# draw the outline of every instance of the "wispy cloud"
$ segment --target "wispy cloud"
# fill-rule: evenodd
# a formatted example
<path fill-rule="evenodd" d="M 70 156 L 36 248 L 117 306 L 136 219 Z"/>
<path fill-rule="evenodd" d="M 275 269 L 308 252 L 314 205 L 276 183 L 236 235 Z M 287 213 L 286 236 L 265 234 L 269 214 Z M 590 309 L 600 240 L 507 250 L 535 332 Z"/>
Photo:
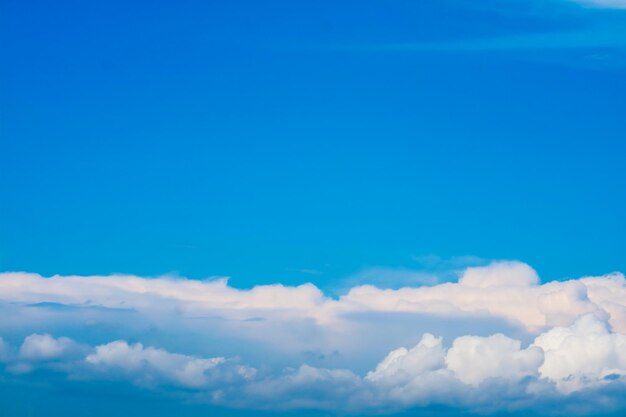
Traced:
<path fill-rule="evenodd" d="M 626 0 L 571 0 L 580 4 L 593 7 L 603 8 L 626 9 Z"/>
<path fill-rule="evenodd" d="M 324 272 L 320 270 L 316 269 L 304 268 L 288 268 L 287 271 L 296 272 L 308 275 L 322 275 Z"/>
<path fill-rule="evenodd" d="M 619 26 L 610 28 L 583 29 L 574 31 L 560 32 L 533 33 L 516 35 L 473 38 L 428 42 L 391 43 L 345 46 L 351 49 L 364 49 L 374 51 L 406 51 L 429 52 L 457 52 L 522 51 L 561 50 L 582 49 L 596 49 L 600 48 L 615 49 L 626 49 L 626 27 Z"/>
<path fill-rule="evenodd" d="M 372 44 L 334 46 L 333 48 L 380 53 L 403 53 L 460 55 L 465 54 L 485 54 L 493 58 L 546 63 L 578 68 L 598 70 L 620 70 L 626 66 L 626 25 L 603 26 L 560 32 L 525 33 L 516 35 L 503 35 L 435 41 L 423 41 L 392 43 L 370 43 Z"/>

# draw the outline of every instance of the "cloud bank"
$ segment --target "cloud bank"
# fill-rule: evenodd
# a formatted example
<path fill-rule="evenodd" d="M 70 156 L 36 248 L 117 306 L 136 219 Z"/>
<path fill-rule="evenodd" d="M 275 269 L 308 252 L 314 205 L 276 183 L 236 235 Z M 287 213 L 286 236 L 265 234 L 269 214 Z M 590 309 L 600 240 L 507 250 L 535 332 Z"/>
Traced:
<path fill-rule="evenodd" d="M 122 381 L 146 389 L 166 388 L 197 393 L 209 403 L 238 408 L 283 410 L 298 409 L 316 409 L 354 413 L 390 411 L 435 405 L 442 405 L 483 412 L 531 410 L 546 401 L 568 403 L 571 393 L 582 393 L 601 410 L 619 409 L 625 405 L 623 397 L 602 396 L 602 388 L 618 386 L 618 392 L 626 393 L 626 336 L 610 332 L 602 321 L 590 314 L 581 317 L 570 326 L 554 328 L 537 336 L 533 343 L 523 348 L 520 341 L 498 333 L 487 337 L 463 336 L 455 339 L 447 349 L 441 337 L 425 333 L 415 347 L 394 349 L 363 377 L 348 369 L 327 369 L 303 365 L 276 373 L 265 372 L 224 357 L 203 358 L 181 354 L 120 340 L 93 347 L 81 358 L 73 358 L 63 353 L 78 343 L 66 338 L 35 334 L 26 337 L 16 356 L 5 358 L 8 373 L 26 373 L 41 369 L 52 369 L 82 381 L 107 379 Z M 22 366 L 9 366 L 15 362 Z"/>
<path fill-rule="evenodd" d="M 202 281 L 168 277 L 148 278 L 121 275 L 105 276 L 54 276 L 47 279 L 37 274 L 19 273 L 0 273 L 0 301 L 24 304 L 51 303 L 79 307 L 101 307 L 111 309 L 131 309 L 145 313 L 174 310 L 177 314 L 191 316 L 217 312 L 224 317 L 241 318 L 274 316 L 288 314 L 292 317 L 307 317 L 322 325 L 340 321 L 346 314 L 358 312 L 393 312 L 420 313 L 445 316 L 456 315 L 487 315 L 505 319 L 533 331 L 550 326 L 570 324 L 579 316 L 588 313 L 607 320 L 615 330 L 626 333 L 626 289 L 624 275 L 620 273 L 540 284 L 536 272 L 528 265 L 518 262 L 496 262 L 486 266 L 467 268 L 456 283 L 447 283 L 431 286 L 407 287 L 396 290 L 382 289 L 369 285 L 352 287 L 347 294 L 337 299 L 328 298 L 313 283 L 290 287 L 279 284 L 258 286 L 246 291 L 230 287 L 226 278 Z"/>
<path fill-rule="evenodd" d="M 226 279 L 198 281 L 170 277 L 146 278 L 134 276 L 54 276 L 49 278 L 27 273 L 0 273 L 0 357 L 7 375 L 32 379 L 41 369 L 81 381 L 115 381 L 139 389 L 166 390 L 225 407 L 264 410 L 293 410 L 312 409 L 346 413 L 384 413 L 439 405 L 482 413 L 530 411 L 546 414 L 572 413 L 584 414 L 591 408 L 607 412 L 626 409 L 626 280 L 621 273 L 542 283 L 532 267 L 519 262 L 495 262 L 487 266 L 466 268 L 457 282 L 392 290 L 367 285 L 352 287 L 343 297 L 330 298 L 312 284 L 290 287 L 277 284 L 243 290 L 230 287 Z"/>

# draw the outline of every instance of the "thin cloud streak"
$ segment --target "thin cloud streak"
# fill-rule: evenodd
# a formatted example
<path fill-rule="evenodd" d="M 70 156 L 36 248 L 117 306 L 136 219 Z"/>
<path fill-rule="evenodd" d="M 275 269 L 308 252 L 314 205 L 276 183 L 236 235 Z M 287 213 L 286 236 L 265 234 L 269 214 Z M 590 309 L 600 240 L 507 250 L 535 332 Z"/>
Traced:
<path fill-rule="evenodd" d="M 340 49 L 363 50 L 385 52 L 383 51 L 414 52 L 485 52 L 530 51 L 561 50 L 588 49 L 626 49 L 626 30 L 620 27 L 610 30 L 604 29 L 568 32 L 527 34 L 511 36 L 505 36 L 429 42 L 387 43 L 382 44 L 348 45 L 336 47 Z"/>

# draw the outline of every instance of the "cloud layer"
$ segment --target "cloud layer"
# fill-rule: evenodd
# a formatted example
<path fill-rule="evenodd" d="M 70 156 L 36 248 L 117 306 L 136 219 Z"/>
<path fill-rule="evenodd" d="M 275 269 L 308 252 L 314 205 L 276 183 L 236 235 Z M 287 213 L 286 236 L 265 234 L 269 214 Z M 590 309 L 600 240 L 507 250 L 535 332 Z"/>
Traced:
<path fill-rule="evenodd" d="M 354 286 L 342 297 L 333 299 L 311 284 L 294 287 L 272 285 L 243 290 L 230 287 L 226 279 L 199 281 L 168 277 L 144 278 L 135 276 L 47 277 L 24 273 L 0 273 L 0 306 L 4 317 L 0 322 L 0 358 L 7 374 L 28 379 L 42 369 L 82 381 L 115 381 L 142 389 L 176 391 L 212 404 L 236 408 L 280 410 L 318 409 L 339 412 L 390 412 L 420 407 L 441 406 L 484 412 L 533 410 L 550 415 L 568 411 L 584 413 L 577 403 L 591 404 L 604 411 L 623 410 L 626 402 L 626 282 L 622 273 L 542 284 L 534 269 L 520 262 L 496 262 L 487 266 L 467 268 L 454 283 L 389 290 L 370 286 Z M 559 408 L 545 407 L 546 403 L 563 405 Z"/>
<path fill-rule="evenodd" d="M 581 317 L 570 326 L 554 328 L 537 336 L 531 345 L 523 348 L 520 341 L 498 334 L 485 337 L 463 336 L 455 339 L 447 349 L 441 337 L 425 333 L 415 347 L 394 349 L 363 377 L 348 369 L 326 369 L 306 365 L 277 372 L 261 372 L 236 360 L 222 357 L 204 358 L 169 352 L 165 350 L 120 340 L 89 348 L 88 352 L 77 358 L 67 353 L 79 344 L 65 337 L 55 338 L 47 334 L 33 334 L 25 338 L 16 355 L 3 358 L 9 373 L 24 374 L 40 369 L 52 369 L 83 381 L 107 379 L 123 381 L 142 388 L 153 389 L 161 387 L 199 393 L 208 403 L 240 408 L 285 410 L 292 409 L 317 409 L 346 412 L 386 411 L 435 405 L 442 405 L 478 411 L 515 411 L 532 409 L 546 400 L 568 403 L 568 396 L 573 393 L 586 393 L 602 409 L 618 409 L 624 406 L 623 398 L 603 396 L 601 388 L 616 385 L 621 393 L 626 393 L 626 336 L 610 332 L 602 321 L 590 314 Z"/>
<path fill-rule="evenodd" d="M 307 317 L 322 325 L 339 320 L 348 313 L 361 312 L 405 312 L 449 316 L 454 314 L 499 317 L 523 326 L 532 331 L 550 326 L 571 324 L 579 315 L 590 313 L 607 320 L 615 330 L 626 334 L 626 288 L 624 275 L 619 273 L 560 282 L 556 281 L 540 285 L 536 272 L 528 265 L 518 262 L 496 262 L 487 266 L 467 268 L 457 283 L 447 283 L 433 286 L 407 287 L 396 290 L 381 289 L 369 285 L 353 287 L 347 294 L 336 300 L 328 297 L 312 284 L 290 287 L 281 284 L 257 286 L 249 290 L 240 290 L 229 286 L 227 279 L 201 281 L 176 278 L 145 278 L 134 276 L 56 276 L 45 278 L 37 274 L 17 273 L 0 273 L 0 301 L 27 304 L 50 303 L 81 307 L 102 307 L 112 309 L 131 309 L 147 313 L 174 309 L 180 315 L 194 315 L 218 312 L 224 316 L 239 318 L 279 315 L 288 312 L 291 317 Z"/>

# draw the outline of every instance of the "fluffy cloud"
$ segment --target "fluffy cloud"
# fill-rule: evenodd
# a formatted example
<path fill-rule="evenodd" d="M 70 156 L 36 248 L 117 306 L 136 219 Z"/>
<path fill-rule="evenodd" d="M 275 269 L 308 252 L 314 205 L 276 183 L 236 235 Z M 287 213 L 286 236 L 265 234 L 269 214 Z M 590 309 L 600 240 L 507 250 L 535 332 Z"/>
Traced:
<path fill-rule="evenodd" d="M 609 318 L 611 326 L 620 331 L 626 332 L 626 318 L 623 312 L 626 307 L 626 282 L 622 274 L 614 274 L 602 277 L 560 282 L 554 281 L 539 286 L 537 275 L 528 265 L 517 262 L 497 262 L 488 266 L 468 268 L 461 277 L 458 283 L 449 283 L 428 287 L 403 288 L 398 290 L 384 290 L 369 286 L 354 287 L 340 302 L 344 308 L 364 309 L 393 312 L 408 312 L 438 315 L 486 315 L 504 318 L 522 325 L 530 331 L 536 331 L 549 326 L 570 324 L 579 316 L 590 312 L 601 318 Z M 588 285 L 595 287 L 593 292 L 588 291 Z"/>
<path fill-rule="evenodd" d="M 521 349 L 521 342 L 499 334 L 487 337 L 465 336 L 457 338 L 448 352 L 446 358 L 446 363 L 448 367 L 460 381 L 468 385 L 477 386 L 487 379 L 492 378 L 497 378 L 515 381 L 530 376 L 537 376 L 538 368 L 543 361 L 543 352 L 540 348 L 533 346 L 526 349 Z"/>
<path fill-rule="evenodd" d="M 555 382 L 559 390 L 568 393 L 588 387 L 603 384 L 608 381 L 626 376 L 626 335 L 611 332 L 607 329 L 606 324 L 598 320 L 593 315 L 586 315 L 577 320 L 571 327 L 556 327 L 542 334 L 535 339 L 534 345 L 542 349 L 545 353 L 545 361 L 539 369 L 541 376 Z"/>
<path fill-rule="evenodd" d="M 19 358 L 30 361 L 35 361 L 57 359 L 61 358 L 71 352 L 76 350 L 78 346 L 74 341 L 66 337 L 55 338 L 48 334 L 33 334 L 27 337 L 26 337 L 19 351 Z"/>
<path fill-rule="evenodd" d="M 528 410 L 543 403 L 570 402 L 577 398 L 599 407 L 626 407 L 617 400 L 626 392 L 626 282 L 622 273 L 542 284 L 533 268 L 518 262 L 496 262 L 486 266 L 467 268 L 456 282 L 391 290 L 367 285 L 354 287 L 337 299 L 326 296 L 312 284 L 293 287 L 278 285 L 260 286 L 247 290 L 232 288 L 225 279 L 198 281 L 175 278 L 144 278 L 133 276 L 44 278 L 36 274 L 14 273 L 0 274 L 0 314 L 13 319 L 0 321 L 0 335 L 23 342 L 13 348 L 0 340 L 0 354 L 14 378 L 38 375 L 29 371 L 39 368 L 85 381 L 98 380 L 127 381 L 142 389 L 176 390 L 222 406 L 256 409 L 315 409 L 346 412 L 389 411 L 436 405 L 484 412 Z M 509 322 L 498 330 L 486 330 L 494 320 Z M 449 332 L 453 320 L 460 320 L 456 331 Z M 466 325 L 470 319 L 481 325 L 472 329 Z M 59 332 L 73 337 L 53 337 Z M 128 343 L 128 337 L 143 343 Z"/>
<path fill-rule="evenodd" d="M 461 407 L 487 412 L 528 409 L 546 402 L 566 405 L 571 398 L 583 399 L 587 406 L 598 412 L 604 409 L 618 409 L 626 406 L 620 399 L 626 392 L 626 336 L 608 330 L 606 323 L 592 315 L 585 315 L 576 320 L 571 326 L 553 328 L 537 336 L 534 342 L 524 348 L 521 342 L 501 334 L 482 337 L 467 335 L 456 338 L 449 349 L 445 349 L 441 339 L 426 333 L 417 345 L 411 349 L 401 348 L 391 352 L 363 379 L 370 383 L 379 405 L 412 407 L 436 404 Z M 607 386 L 612 386 L 609 396 L 602 394 Z M 580 408 L 572 414 L 585 414 Z"/>
<path fill-rule="evenodd" d="M 445 354 L 442 343 L 442 339 L 429 334 L 425 334 L 417 345 L 411 349 L 401 348 L 394 350 L 387 355 L 384 360 L 377 365 L 375 370 L 367 374 L 366 379 L 375 383 L 385 386 L 395 386 L 407 384 L 416 377 L 443 367 L 445 358 Z"/>
<path fill-rule="evenodd" d="M 539 284 L 539 278 L 535 270 L 528 265 L 518 262 L 497 262 L 485 267 L 475 267 L 466 269 L 459 281 L 459 284 L 470 287 L 486 288 L 493 287 L 524 287 L 533 286 Z"/>
<path fill-rule="evenodd" d="M 348 369 L 326 369 L 306 365 L 277 372 L 259 372 L 253 368 L 223 357 L 205 358 L 191 356 L 119 340 L 97 346 L 79 360 L 71 360 L 64 353 L 69 347 L 80 345 L 69 339 L 36 334 L 25 337 L 18 360 L 30 358 L 33 367 L 46 366 L 42 358 L 65 360 L 67 366 L 54 368 L 83 380 L 98 379 L 126 380 L 142 388 L 170 387 L 196 391 L 216 405 L 253 409 L 287 410 L 312 409 L 361 413 L 440 405 L 484 412 L 536 408 L 544 402 L 567 403 L 569 395 L 575 392 L 596 393 L 596 398 L 585 393 L 586 402 L 596 407 L 625 406 L 618 400 L 626 391 L 626 336 L 609 331 L 606 324 L 592 315 L 584 315 L 568 327 L 555 327 L 537 336 L 531 345 L 524 348 L 521 342 L 501 334 L 483 337 L 467 335 L 456 338 L 448 349 L 441 338 L 426 333 L 413 348 L 399 348 L 392 351 L 372 370 L 363 377 Z M 602 388 L 610 385 L 621 387 L 611 397 L 601 396 Z"/>
<path fill-rule="evenodd" d="M 231 383 L 238 380 L 251 378 L 257 372 L 252 368 L 239 365 L 227 361 L 222 357 L 208 358 L 197 358 L 185 355 L 173 353 L 151 347 L 144 347 L 140 342 L 130 345 L 125 341 L 116 341 L 103 345 L 97 346 L 94 352 L 88 355 L 85 360 L 96 372 L 113 376 L 121 376 L 129 379 L 137 385 L 148 386 L 167 384 L 190 388 L 203 388 L 220 383 Z"/>
<path fill-rule="evenodd" d="M 496 262 L 487 266 L 467 268 L 457 283 L 447 283 L 431 286 L 407 287 L 396 290 L 380 289 L 369 285 L 353 287 L 346 295 L 335 300 L 326 296 L 312 283 L 290 288 L 279 284 L 260 286 L 247 290 L 241 290 L 230 287 L 225 279 L 204 281 L 168 278 L 144 278 L 133 276 L 55 276 L 47 279 L 36 274 L 16 273 L 0 273 L 0 301 L 25 304 L 48 303 L 85 307 L 103 307 L 113 309 L 132 309 L 148 314 L 160 311 L 175 311 L 180 315 L 195 316 L 211 313 L 234 319 L 246 319 L 253 317 L 282 320 L 286 317 L 312 319 L 320 326 L 334 324 L 351 313 L 372 312 L 427 314 L 437 316 L 455 316 L 498 317 L 520 325 L 532 332 L 556 325 L 570 325 L 580 315 L 591 313 L 602 319 L 607 318 L 614 329 L 626 333 L 626 281 L 621 273 L 561 282 L 555 281 L 540 285 L 536 272 L 527 265 L 519 262 Z"/>

